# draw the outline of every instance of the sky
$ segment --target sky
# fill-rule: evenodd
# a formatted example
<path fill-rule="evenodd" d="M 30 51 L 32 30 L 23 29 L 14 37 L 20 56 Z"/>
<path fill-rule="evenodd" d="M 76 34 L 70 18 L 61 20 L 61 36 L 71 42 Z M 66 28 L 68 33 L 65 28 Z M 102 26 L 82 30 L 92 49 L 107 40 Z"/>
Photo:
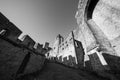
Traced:
<path fill-rule="evenodd" d="M 77 10 L 78 2 L 80 0 L 0 0 L 0 12 L 1 12 L 12 22 L 21 30 L 23 31 L 23 34 L 21 35 L 27 34 L 35 41 L 41 43 L 39 44 L 44 44 L 46 42 L 53 43 L 57 35 L 60 34 L 64 36 L 65 37 L 69 32 L 73 30 L 74 27 L 76 27 L 76 22 L 75 15 Z"/>

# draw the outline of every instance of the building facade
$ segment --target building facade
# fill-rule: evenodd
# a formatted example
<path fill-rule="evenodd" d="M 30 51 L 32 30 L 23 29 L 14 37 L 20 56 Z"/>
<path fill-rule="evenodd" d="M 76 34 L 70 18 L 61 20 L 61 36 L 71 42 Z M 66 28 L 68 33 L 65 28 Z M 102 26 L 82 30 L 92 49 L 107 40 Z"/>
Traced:
<path fill-rule="evenodd" d="M 42 69 L 45 61 L 46 60 L 45 56 L 45 52 L 46 54 L 51 48 L 49 47 L 49 43 L 46 42 L 44 48 L 42 44 L 38 43 L 37 43 L 28 35 L 24 35 L 22 39 L 19 39 L 20 34 L 21 36 L 22 31 L 8 19 L 1 13 L 0 14 L 0 80 L 19 80 L 15 78 L 17 78 L 21 76 L 22 75 L 23 75 L 35 72 Z"/>
<path fill-rule="evenodd" d="M 113 69 L 116 70 L 120 70 L 119 68 L 120 62 L 119 58 L 120 54 L 120 40 L 119 36 L 120 36 L 119 32 L 120 25 L 119 27 L 120 21 L 120 8 L 119 4 L 120 2 L 119 0 L 112 1 L 114 0 L 79 0 L 78 9 L 78 10 L 76 13 L 75 17 L 77 21 L 78 27 L 79 28 L 75 31 L 73 36 L 71 36 L 71 33 L 64 41 L 64 38 L 63 37 L 59 35 L 56 39 L 52 50 L 50 54 L 50 57 L 55 57 L 62 62 L 66 61 L 70 61 L 69 54 L 73 59 L 74 57 L 75 64 L 81 63 L 83 65 L 80 65 L 95 71 L 104 71 Z M 79 42 L 81 43 L 81 47 L 80 51 L 76 52 L 76 42 L 79 43 Z M 112 68 L 115 67 L 116 67 L 116 69 Z M 80 56 L 80 57 L 77 56 L 81 55 Z M 70 40 L 71 38 L 71 42 Z M 113 62 L 110 62 L 111 61 Z"/>
<path fill-rule="evenodd" d="M 90 62 L 93 69 L 94 70 L 96 71 L 101 70 L 101 71 L 108 70 L 112 69 L 113 65 L 119 70 L 118 68 L 120 64 L 119 61 L 120 60 L 116 61 L 115 62 L 115 58 L 113 59 L 113 57 L 116 57 L 116 58 L 119 57 L 120 53 L 118 52 L 120 51 L 119 46 L 120 39 L 119 38 L 119 28 L 120 28 L 119 24 L 120 18 L 120 14 L 117 14 L 120 12 L 119 8 L 120 8 L 119 4 L 120 2 L 119 0 L 112 1 L 114 0 L 79 0 L 78 9 L 78 10 L 75 17 L 77 19 L 77 23 L 79 27 L 79 31 L 77 40 L 81 42 L 82 42 L 85 53 L 85 55 L 90 59 L 86 59 L 85 62 Z M 113 60 L 113 63 L 110 63 L 110 59 L 111 61 Z M 107 56 L 104 55 L 109 55 L 109 57 Z M 116 63 L 118 64 L 113 64 Z M 112 68 L 111 66 L 112 64 Z"/>
<path fill-rule="evenodd" d="M 84 62 L 83 64 L 84 60 L 84 53 L 81 42 L 80 42 L 75 39 L 74 38 L 74 33 L 72 32 L 67 36 L 68 37 L 64 39 L 60 34 L 57 36 L 55 41 L 53 45 L 53 47 L 49 54 L 49 58 L 55 58 L 55 60 L 66 65 L 73 67 L 79 67 L 81 66 L 79 65 L 84 66 Z"/>

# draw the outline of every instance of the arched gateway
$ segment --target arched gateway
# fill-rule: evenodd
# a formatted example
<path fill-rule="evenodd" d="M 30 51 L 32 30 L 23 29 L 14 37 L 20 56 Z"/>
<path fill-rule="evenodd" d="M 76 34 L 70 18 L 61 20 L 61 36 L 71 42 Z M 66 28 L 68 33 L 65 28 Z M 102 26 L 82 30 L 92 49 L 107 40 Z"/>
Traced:
<path fill-rule="evenodd" d="M 119 34 L 117 29 L 115 29 L 115 26 L 118 26 L 118 29 L 120 26 L 118 25 L 120 22 L 120 17 L 119 18 L 115 16 L 120 16 L 120 14 L 118 14 L 120 11 L 117 9 L 120 8 L 120 7 L 116 6 L 118 5 L 115 1 L 107 0 L 79 0 L 78 9 L 78 10 L 75 17 L 76 17 L 78 26 L 79 26 L 78 40 L 82 42 L 86 55 L 90 56 L 89 57 L 89 60 L 85 60 L 85 62 L 90 61 L 95 71 L 96 70 L 108 70 L 110 69 L 108 65 L 109 63 L 106 59 L 104 55 L 108 54 L 109 55 L 115 56 L 119 56 L 120 50 L 117 49 L 120 48 L 119 44 L 120 42 Z M 116 0 L 119 4 L 120 2 L 119 0 Z M 111 20 L 111 25 L 110 23 Z M 111 30 L 113 29 L 114 31 Z M 112 38 L 111 36 L 112 34 Z M 109 16 L 110 15 L 112 16 Z M 115 18 L 117 19 L 114 19 Z"/>

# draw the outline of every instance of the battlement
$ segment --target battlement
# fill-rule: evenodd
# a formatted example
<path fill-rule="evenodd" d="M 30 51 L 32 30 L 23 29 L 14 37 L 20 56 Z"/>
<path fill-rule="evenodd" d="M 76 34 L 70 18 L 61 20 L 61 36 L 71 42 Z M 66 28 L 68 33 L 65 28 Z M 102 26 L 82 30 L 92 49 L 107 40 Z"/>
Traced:
<path fill-rule="evenodd" d="M 13 41 L 17 41 L 18 38 L 22 32 L 22 31 L 17 28 L 13 23 L 9 22 L 6 24 L 6 23 L 1 25 L 0 28 L 0 30 L 6 30 L 6 32 L 4 36 L 8 39 Z"/>
<path fill-rule="evenodd" d="M 118 13 L 119 13 L 119 9 L 114 6 L 110 6 L 114 4 L 110 2 L 106 4 L 107 0 L 79 0 L 78 9 L 77 14 L 76 12 L 75 18 L 77 19 L 78 29 L 72 32 L 72 34 L 69 34 L 67 38 L 65 39 L 60 35 L 58 35 L 54 43 L 52 50 L 51 49 L 48 42 L 46 42 L 44 46 L 40 43 L 36 43 L 29 35 L 24 35 L 22 40 L 21 41 L 18 37 L 22 34 L 22 31 L 18 28 L 11 22 L 1 13 L 0 14 L 0 75 L 1 73 L 0 78 L 2 80 L 14 79 L 20 75 L 26 74 L 40 70 L 43 66 L 46 59 L 46 57 L 51 60 L 53 59 L 55 61 L 70 67 L 80 68 L 84 70 L 85 69 L 87 69 L 91 71 L 96 73 L 98 75 L 103 75 L 100 77 L 105 78 L 103 77 L 107 76 L 102 73 L 108 73 L 110 72 L 110 75 L 108 74 L 107 77 L 111 76 L 112 73 L 116 73 L 114 75 L 119 77 L 120 71 L 119 67 L 120 63 L 120 49 L 119 51 L 120 45 L 120 37 L 118 32 L 120 32 L 118 28 L 115 26 L 119 26 L 119 19 L 116 17 L 120 16 Z M 113 35 L 111 40 L 109 36 Z M 86 56 L 87 57 L 89 58 L 85 60 Z M 119 4 L 117 3 L 113 3 L 117 5 Z M 111 27 L 111 30 L 107 29 Z M 107 31 L 110 34 L 106 34 Z M 104 30 L 106 28 L 105 32 Z M 108 15 L 105 14 L 110 14 Z"/>
<path fill-rule="evenodd" d="M 40 53 L 42 51 L 43 45 L 38 43 L 37 42 L 37 46 L 36 51 Z"/>
<path fill-rule="evenodd" d="M 18 38 L 22 33 L 22 31 L 15 25 L 11 22 L 1 13 L 0 14 L 0 36 L 4 37 L 6 39 L 11 41 L 16 44 L 25 46 L 26 47 L 29 49 L 34 50 L 34 52 L 39 52 L 37 53 L 41 52 L 41 51 L 43 47 L 40 45 L 39 46 L 39 42 L 36 49 L 34 47 L 36 43 L 29 35 L 24 35 L 23 37 L 23 41 L 19 40 Z M 49 44 L 45 45 L 45 48 L 48 48 L 49 46 Z"/>
<path fill-rule="evenodd" d="M 22 37 L 25 37 L 23 41 L 20 43 L 30 48 L 31 49 L 33 49 L 35 44 L 35 42 L 29 35 L 25 35 Z"/>
<path fill-rule="evenodd" d="M 82 67 L 81 68 L 85 65 L 83 65 L 84 60 L 83 62 L 84 58 L 84 49 L 82 47 L 82 43 L 81 42 L 76 40 L 75 37 L 77 37 L 77 30 L 73 30 L 75 31 L 70 32 L 66 38 L 64 39 L 65 40 L 59 43 L 59 40 L 58 42 L 59 39 L 56 39 L 55 43 L 54 41 L 54 45 L 53 48 L 49 54 L 49 57 L 47 58 L 51 58 L 49 59 L 54 60 L 55 58 L 56 61 L 61 63 L 70 67 L 78 68 Z"/>
<path fill-rule="evenodd" d="M 51 48 L 50 49 L 49 44 L 50 43 L 46 42 L 44 48 L 42 44 L 38 43 L 37 43 L 28 35 L 24 35 L 21 40 L 20 38 L 19 40 L 20 35 L 21 37 L 22 32 L 18 27 L 11 22 L 1 13 L 0 14 L 0 49 L 1 55 L 0 53 L 1 59 L 0 57 L 0 62 L 4 63 L 5 64 L 0 64 L 0 70 L 0 74 L 5 75 L 3 76 L 0 75 L 0 79 L 5 80 L 11 79 L 15 77 L 17 77 L 21 74 L 27 74 L 33 72 L 37 71 L 35 70 L 40 70 L 44 64 L 45 59 L 45 55 Z M 5 72 L 5 74 L 3 73 L 1 73 L 1 72 Z M 6 54 L 8 55 L 10 56 L 6 56 Z M 9 63 L 11 64 L 8 64 Z M 6 69 L 3 69 L 4 68 Z"/>
<path fill-rule="evenodd" d="M 11 22 L 1 13 L 0 14 L 0 31 L 5 30 L 6 31 L 4 35 L 7 39 L 14 41 L 17 41 L 18 38 L 22 32 L 20 29 L 19 29 Z"/>

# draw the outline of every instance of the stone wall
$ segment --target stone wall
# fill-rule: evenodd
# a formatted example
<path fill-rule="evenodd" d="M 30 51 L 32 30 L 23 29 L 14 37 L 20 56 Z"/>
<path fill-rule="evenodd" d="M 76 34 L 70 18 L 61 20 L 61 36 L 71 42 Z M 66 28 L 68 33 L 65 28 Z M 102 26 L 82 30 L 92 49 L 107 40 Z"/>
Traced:
<path fill-rule="evenodd" d="M 55 43 L 57 48 L 55 53 L 53 53 L 51 54 L 56 56 L 53 56 L 58 58 L 56 60 L 68 65 L 72 60 L 70 60 L 70 57 L 74 57 L 71 59 L 75 59 L 75 60 L 78 65 L 78 63 L 80 64 L 87 69 L 99 72 L 100 71 L 115 71 L 113 67 L 114 67 L 118 68 L 120 64 L 119 63 L 119 59 L 117 59 L 118 63 L 114 61 L 116 60 L 115 57 L 119 56 L 120 39 L 119 36 L 119 4 L 118 6 L 119 1 L 118 0 L 114 1 L 108 0 L 79 0 L 78 9 L 78 10 L 76 13 L 75 17 L 77 21 L 78 27 L 77 32 L 75 35 L 75 39 L 72 39 L 72 41 L 70 41 L 71 35 L 67 35 L 69 36 L 63 41 L 61 39 L 57 39 Z M 82 46 L 77 50 L 77 46 L 75 42 L 74 44 L 74 40 L 81 42 Z M 111 60 L 116 64 L 112 65 L 112 63 L 108 61 Z M 107 58 L 106 54 L 110 55 Z M 117 1 L 118 3 L 115 2 Z M 113 32 L 112 30 L 113 28 Z M 54 49 L 53 50 L 54 52 Z"/>
<path fill-rule="evenodd" d="M 55 57 L 57 61 L 66 65 L 74 67 L 75 65 L 76 67 L 77 61 L 76 54 L 74 45 L 73 40 L 72 34 L 70 33 L 65 40 L 62 36 L 58 35 L 54 43 L 53 44 L 53 48 L 50 53 L 51 57 Z"/>
<path fill-rule="evenodd" d="M 120 48 L 120 46 L 117 44 L 113 44 L 116 42 L 117 39 L 117 43 L 119 43 L 120 39 L 118 40 L 119 35 L 120 37 L 120 7 L 119 5 L 120 1 L 118 0 L 113 0 L 115 1 L 111 0 L 99 0 L 99 1 L 96 6 L 93 13 L 93 19 L 95 22 L 104 33 L 110 41 L 112 41 L 111 45 L 113 46 L 115 50 L 117 55 L 120 56 L 120 50 L 117 48 Z"/>
<path fill-rule="evenodd" d="M 119 69 L 120 65 L 120 57 L 111 55 L 104 53 L 103 55 L 106 61 L 110 67 L 113 71 L 114 72 L 120 74 L 120 67 Z"/>
<path fill-rule="evenodd" d="M 74 39 L 74 38 L 78 37 L 76 36 L 77 34 L 77 30 L 75 30 L 69 34 L 64 40 L 62 36 L 62 39 L 61 39 L 59 34 L 59 38 L 57 35 L 57 37 L 53 45 L 54 45 L 52 50 L 50 52 L 50 57 L 49 58 L 55 57 L 56 61 L 64 64 L 71 67 L 77 67 L 75 68 L 82 67 L 83 67 L 84 63 L 84 50 L 82 45 L 81 42 L 78 41 Z"/>
<path fill-rule="evenodd" d="M 51 48 L 48 48 L 48 44 L 46 45 L 47 49 L 42 47 L 42 46 L 34 41 L 30 36 L 26 35 L 24 36 L 24 40 L 22 41 L 18 39 L 18 38 L 22 32 L 21 30 L 20 30 L 11 22 L 1 13 L 0 14 L 0 80 L 6 80 L 13 79 L 18 76 L 26 74 L 33 72 L 34 72 L 41 69 L 43 65 L 45 60 L 45 56 L 44 55 L 47 51 L 47 50 Z M 35 49 L 35 44 L 37 44 L 37 45 Z"/>
<path fill-rule="evenodd" d="M 91 63 L 89 65 L 94 69 L 92 70 L 98 71 L 111 70 L 112 68 L 108 67 L 111 65 L 106 61 L 109 59 L 102 55 L 104 55 L 104 53 L 108 54 L 112 56 L 119 56 L 119 42 L 120 44 L 119 35 L 119 6 L 119 2 L 118 0 L 114 1 L 110 0 L 79 0 L 78 8 L 78 12 L 77 10 L 75 17 L 77 19 L 77 23 L 79 27 L 78 37 L 77 40 L 81 42 L 82 42 L 85 53 L 85 60 L 83 60 Z M 88 64 L 86 63 L 85 67 L 87 67 Z M 120 65 L 120 64 L 116 64 L 119 65 Z M 95 53 L 96 52 L 98 53 Z M 111 59 L 112 61 L 112 58 Z"/>

